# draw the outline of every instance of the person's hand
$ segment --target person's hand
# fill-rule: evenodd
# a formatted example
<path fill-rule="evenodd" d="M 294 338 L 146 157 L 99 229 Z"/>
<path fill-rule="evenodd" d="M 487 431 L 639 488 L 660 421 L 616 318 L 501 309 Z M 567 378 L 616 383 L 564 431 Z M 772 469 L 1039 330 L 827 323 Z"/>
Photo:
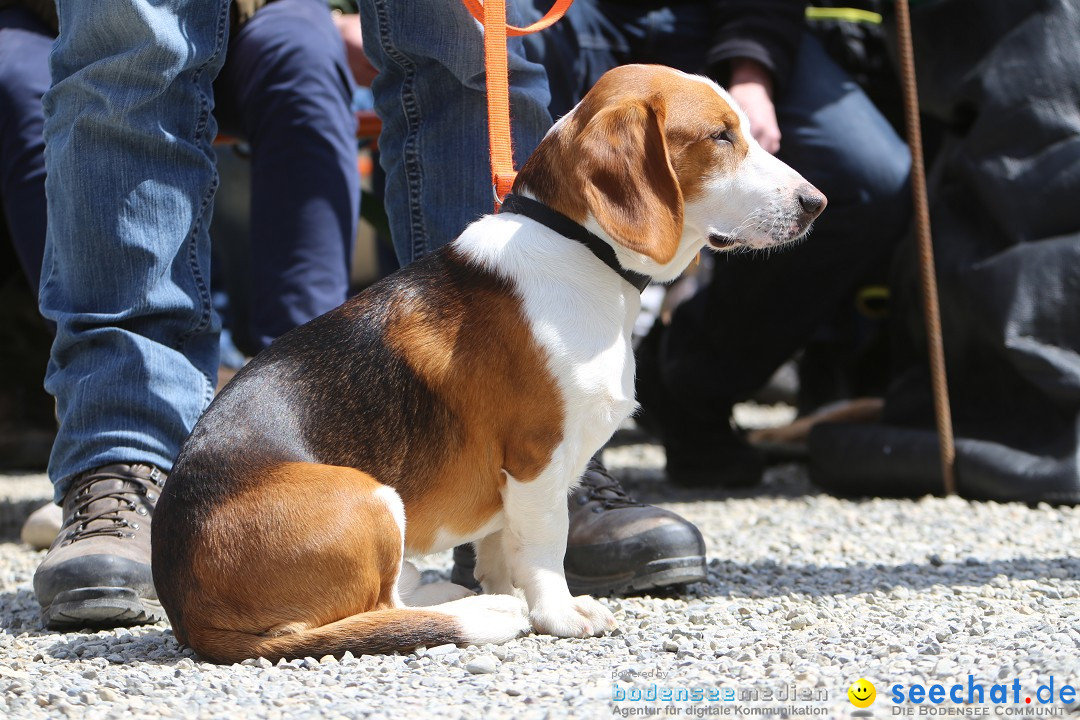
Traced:
<path fill-rule="evenodd" d="M 372 80 L 378 72 L 371 63 L 364 52 L 362 35 L 359 15 L 334 12 L 333 19 L 345 44 L 347 60 L 353 76 L 357 84 L 363 86 L 370 86 Z"/>
<path fill-rule="evenodd" d="M 781 134 L 778 125 L 775 107 L 772 100 L 772 77 L 768 69 L 759 62 L 748 59 L 736 59 L 731 62 L 731 78 L 727 89 L 749 118 L 751 134 L 767 152 L 774 154 L 780 149 Z"/>

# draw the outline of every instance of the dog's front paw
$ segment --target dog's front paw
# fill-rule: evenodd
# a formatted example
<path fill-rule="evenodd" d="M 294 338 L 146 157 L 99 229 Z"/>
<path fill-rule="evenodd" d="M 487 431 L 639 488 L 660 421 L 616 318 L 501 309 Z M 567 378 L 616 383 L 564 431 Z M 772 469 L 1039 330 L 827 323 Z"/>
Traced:
<path fill-rule="evenodd" d="M 548 634 L 560 637 L 586 637 L 599 635 L 612 630 L 616 627 L 616 621 L 611 612 L 592 597 L 583 595 L 575 598 L 568 598 L 565 602 L 541 605 L 531 611 L 530 618 L 534 632 L 541 634 Z"/>

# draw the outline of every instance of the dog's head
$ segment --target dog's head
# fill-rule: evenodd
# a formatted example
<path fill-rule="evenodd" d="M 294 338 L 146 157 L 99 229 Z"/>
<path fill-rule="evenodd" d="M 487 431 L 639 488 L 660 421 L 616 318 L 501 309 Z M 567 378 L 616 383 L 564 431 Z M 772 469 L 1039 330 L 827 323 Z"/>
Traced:
<path fill-rule="evenodd" d="M 623 266 L 662 281 L 675 279 L 705 245 L 721 250 L 739 247 L 769 248 L 802 238 L 826 204 L 825 196 L 793 170 L 761 148 L 749 133 L 747 117 L 724 90 L 708 79 L 657 65 L 626 65 L 607 72 L 575 108 L 555 124 L 518 175 L 514 191 L 532 196 L 612 241 Z"/>

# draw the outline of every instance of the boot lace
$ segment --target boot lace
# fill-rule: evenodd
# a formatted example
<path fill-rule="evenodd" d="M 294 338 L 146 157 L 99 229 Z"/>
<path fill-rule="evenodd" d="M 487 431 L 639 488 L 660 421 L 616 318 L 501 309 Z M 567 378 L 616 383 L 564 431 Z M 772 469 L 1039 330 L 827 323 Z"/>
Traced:
<path fill-rule="evenodd" d="M 599 502 L 605 510 L 620 508 L 642 506 L 643 504 L 634 500 L 608 472 L 602 464 L 595 459 L 591 459 L 584 473 L 578 490 L 580 503 Z"/>
<path fill-rule="evenodd" d="M 76 492 L 75 498 L 78 502 L 68 524 L 72 529 L 64 540 L 63 545 L 94 537 L 108 536 L 133 538 L 142 525 L 124 516 L 124 512 L 146 513 L 139 510 L 148 499 L 152 505 L 157 496 L 150 496 L 150 490 L 159 488 L 156 479 L 160 472 L 155 467 L 148 478 L 114 472 L 90 472 L 78 480 L 81 486 Z M 95 484 L 103 480 L 115 481 L 120 479 L 123 487 L 94 491 Z M 115 500 L 115 506 L 91 512 L 90 505 L 105 500 Z"/>

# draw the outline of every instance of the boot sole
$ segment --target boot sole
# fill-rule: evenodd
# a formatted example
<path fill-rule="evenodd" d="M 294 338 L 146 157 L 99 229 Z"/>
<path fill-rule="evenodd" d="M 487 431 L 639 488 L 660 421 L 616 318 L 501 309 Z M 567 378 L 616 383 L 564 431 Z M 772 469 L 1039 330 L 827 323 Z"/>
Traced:
<path fill-rule="evenodd" d="M 703 581 L 707 578 L 706 560 L 704 556 L 688 556 L 677 558 L 668 558 L 651 562 L 628 574 L 601 578 L 593 577 L 581 577 L 567 574 L 566 579 L 572 595 L 588 594 L 602 596 L 633 593 L 659 588 L 684 585 Z"/>
<path fill-rule="evenodd" d="M 96 587 L 78 589 L 59 593 L 48 606 L 42 608 L 43 623 L 50 629 L 99 628 L 111 628 L 154 623 L 165 619 L 166 615 L 158 601 L 141 597 L 133 589 L 120 587 Z"/>

